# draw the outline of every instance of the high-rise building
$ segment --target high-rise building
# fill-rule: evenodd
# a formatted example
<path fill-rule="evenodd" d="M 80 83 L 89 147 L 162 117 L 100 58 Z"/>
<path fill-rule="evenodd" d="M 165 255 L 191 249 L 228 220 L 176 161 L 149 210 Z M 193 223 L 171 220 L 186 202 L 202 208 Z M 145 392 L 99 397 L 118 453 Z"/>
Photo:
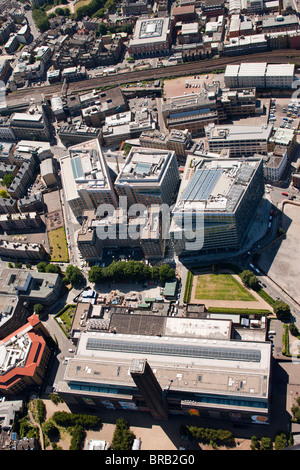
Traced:
<path fill-rule="evenodd" d="M 116 190 L 119 196 L 126 196 L 128 206 L 138 203 L 147 207 L 154 204 L 164 204 L 171 205 L 179 182 L 179 173 L 177 159 L 174 151 L 137 147 L 132 147 L 130 152 L 125 162 L 124 168 L 122 169 L 115 182 Z"/>
<path fill-rule="evenodd" d="M 85 210 L 95 210 L 102 204 L 111 204 L 117 207 L 117 197 L 114 190 L 107 164 L 103 155 L 101 147 L 97 138 L 69 148 L 69 155 L 65 156 L 60 159 L 62 181 L 64 190 L 64 196 L 73 212 L 76 217 L 81 217 Z"/>
<path fill-rule="evenodd" d="M 187 161 L 176 203 L 172 213 L 172 221 L 170 231 L 170 236 L 173 241 L 175 251 L 178 255 L 193 256 L 199 252 L 203 253 L 238 249 L 244 238 L 254 213 L 264 193 L 263 158 L 239 159 L 205 159 L 190 156 Z"/>

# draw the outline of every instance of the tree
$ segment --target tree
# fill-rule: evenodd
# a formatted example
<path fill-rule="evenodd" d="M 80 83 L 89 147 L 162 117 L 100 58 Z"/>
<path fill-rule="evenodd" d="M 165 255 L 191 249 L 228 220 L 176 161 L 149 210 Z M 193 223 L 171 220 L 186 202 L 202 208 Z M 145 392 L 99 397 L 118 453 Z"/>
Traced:
<path fill-rule="evenodd" d="M 14 179 L 14 175 L 12 174 L 5 174 L 3 177 L 2 181 L 3 185 L 7 187 L 8 188 L 11 184 Z"/>
<path fill-rule="evenodd" d="M 3 189 L 4 190 L 0 190 L 0 197 L 6 199 L 9 197 L 7 191 L 6 191 Z"/>
<path fill-rule="evenodd" d="M 274 303 L 273 308 L 273 310 L 276 315 L 278 319 L 283 320 L 289 319 L 290 315 L 290 307 L 284 302 L 280 300 L 276 300 Z"/>
<path fill-rule="evenodd" d="M 166 281 L 174 278 L 175 276 L 175 270 L 168 265 L 169 264 L 165 264 L 159 267 L 159 278 L 160 282 L 166 282 Z"/>
<path fill-rule="evenodd" d="M 44 309 L 43 305 L 38 303 L 39 304 L 35 304 L 34 307 L 34 313 L 39 316 L 40 315 L 41 315 Z"/>
<path fill-rule="evenodd" d="M 257 290 L 259 285 L 257 277 L 256 277 L 252 271 L 248 270 L 244 270 L 240 275 L 242 282 L 248 287 L 249 287 L 254 290 Z"/>
<path fill-rule="evenodd" d="M 292 322 L 289 326 L 289 329 L 292 335 L 298 337 L 300 334 L 299 330 L 295 324 L 293 323 Z"/>
<path fill-rule="evenodd" d="M 281 433 L 277 435 L 276 434 L 275 441 L 275 450 L 281 450 L 288 446 L 288 441 L 287 437 L 285 433 Z"/>
<path fill-rule="evenodd" d="M 251 450 L 258 450 L 259 448 L 259 442 L 257 437 L 256 436 L 252 436 L 251 438 L 251 442 L 250 446 Z"/>
<path fill-rule="evenodd" d="M 101 282 L 103 279 L 103 274 L 102 269 L 100 266 L 96 265 L 94 267 L 93 265 L 89 271 L 88 276 L 88 278 L 89 282 L 96 283 L 96 284 Z"/>
<path fill-rule="evenodd" d="M 50 439 L 53 438 L 58 438 L 60 434 L 59 430 L 53 421 L 48 420 L 48 421 L 44 423 L 42 427 L 43 431 L 43 433 L 47 435 Z"/>
<path fill-rule="evenodd" d="M 59 265 L 55 264 L 46 264 L 45 268 L 45 272 L 48 273 L 52 273 L 61 274 L 61 269 Z"/>
<path fill-rule="evenodd" d="M 37 271 L 40 272 L 46 272 L 46 268 L 48 264 L 49 263 L 43 262 L 39 262 L 37 265 Z"/>
<path fill-rule="evenodd" d="M 127 422 L 122 418 L 116 420 L 116 425 L 112 441 L 112 446 L 110 447 L 114 450 L 131 450 L 133 441 L 135 437 L 135 435 L 130 430 Z"/>
<path fill-rule="evenodd" d="M 266 450 L 268 451 L 273 449 L 271 438 L 267 437 L 262 437 L 261 440 L 260 446 L 260 450 Z"/>
<path fill-rule="evenodd" d="M 82 280 L 83 276 L 82 272 L 81 271 L 77 266 L 69 265 L 66 270 L 65 275 L 66 273 L 66 276 L 72 285 L 76 285 L 77 284 Z"/>

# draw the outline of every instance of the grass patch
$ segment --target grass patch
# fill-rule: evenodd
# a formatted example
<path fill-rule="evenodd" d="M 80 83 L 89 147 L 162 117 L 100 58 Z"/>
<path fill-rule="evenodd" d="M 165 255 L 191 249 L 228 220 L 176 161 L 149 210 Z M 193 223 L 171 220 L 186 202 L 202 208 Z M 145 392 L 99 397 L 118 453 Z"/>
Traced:
<path fill-rule="evenodd" d="M 229 300 L 234 301 L 256 301 L 252 294 L 249 293 L 233 276 L 229 274 L 205 274 L 197 276 L 197 283 L 195 291 L 195 299 Z"/>
<path fill-rule="evenodd" d="M 50 262 L 69 262 L 69 258 L 68 253 L 66 235 L 64 226 L 60 228 L 49 232 L 48 231 L 48 236 L 50 252 Z"/>
<path fill-rule="evenodd" d="M 89 4 L 92 1 L 90 0 L 84 0 L 77 2 L 74 6 L 74 11 L 76 12 L 78 8 L 82 7 Z"/>
<path fill-rule="evenodd" d="M 55 319 L 59 325 L 66 335 L 68 338 L 69 336 L 69 332 L 70 332 L 73 319 L 76 309 L 76 304 L 69 304 L 64 307 L 56 316 L 55 314 Z"/>

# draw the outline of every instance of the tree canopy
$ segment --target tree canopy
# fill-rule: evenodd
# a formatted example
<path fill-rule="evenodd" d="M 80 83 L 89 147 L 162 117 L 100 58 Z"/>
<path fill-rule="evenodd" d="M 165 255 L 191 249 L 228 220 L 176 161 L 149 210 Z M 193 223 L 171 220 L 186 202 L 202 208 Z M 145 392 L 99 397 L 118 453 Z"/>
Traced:
<path fill-rule="evenodd" d="M 127 280 L 128 282 L 137 281 L 144 281 L 152 279 L 159 280 L 160 282 L 164 282 L 175 277 L 175 270 L 167 264 L 162 265 L 159 267 L 156 266 L 152 267 L 139 261 L 129 260 L 131 261 L 114 261 L 109 266 L 102 268 L 99 266 L 93 266 L 89 271 L 88 278 L 89 282 L 99 283 L 109 281 L 122 281 Z"/>

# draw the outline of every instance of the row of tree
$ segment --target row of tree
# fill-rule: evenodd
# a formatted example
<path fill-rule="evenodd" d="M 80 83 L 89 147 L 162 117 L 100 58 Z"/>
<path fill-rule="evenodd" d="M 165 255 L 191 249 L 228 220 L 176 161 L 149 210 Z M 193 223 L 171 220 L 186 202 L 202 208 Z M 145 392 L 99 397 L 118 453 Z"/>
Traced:
<path fill-rule="evenodd" d="M 273 310 L 279 320 L 288 320 L 290 317 L 290 309 L 289 305 L 282 301 L 278 299 L 274 301 L 272 306 Z M 254 290 L 258 291 L 262 288 L 260 286 L 257 278 L 252 271 L 248 270 L 244 270 L 240 275 L 242 281 L 245 285 L 246 286 Z"/>
<path fill-rule="evenodd" d="M 138 261 L 131 260 L 129 261 L 118 261 L 112 262 L 109 266 L 101 268 L 100 266 L 94 265 L 89 271 L 88 278 L 89 282 L 97 283 L 101 283 L 109 281 L 139 281 L 141 282 L 151 280 L 155 280 L 163 283 L 175 277 L 175 270 L 170 265 L 166 264 L 159 266 L 150 266 Z"/>

